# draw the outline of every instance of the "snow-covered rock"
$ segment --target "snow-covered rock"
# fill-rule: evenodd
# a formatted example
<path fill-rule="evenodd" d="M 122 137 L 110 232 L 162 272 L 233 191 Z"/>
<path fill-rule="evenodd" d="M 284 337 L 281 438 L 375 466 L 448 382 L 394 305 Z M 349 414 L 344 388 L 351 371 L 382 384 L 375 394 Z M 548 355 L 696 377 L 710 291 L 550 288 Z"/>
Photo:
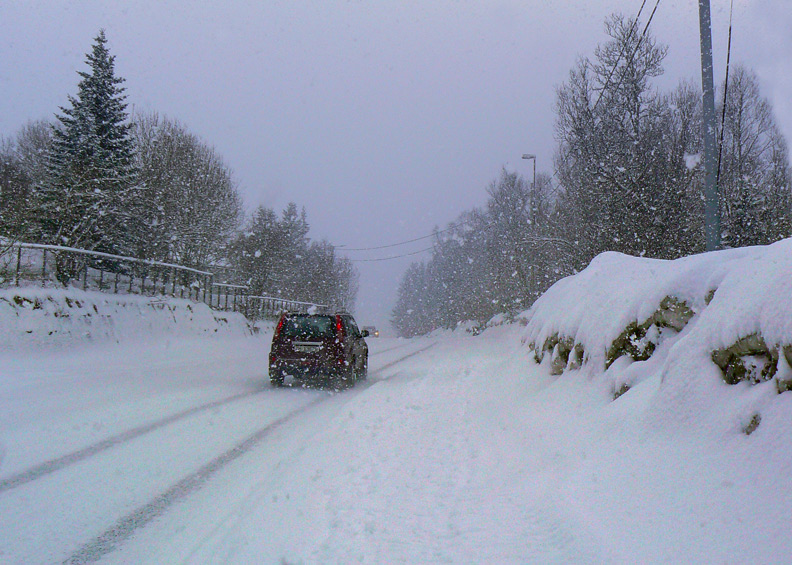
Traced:
<path fill-rule="evenodd" d="M 596 257 L 586 269 L 553 285 L 530 309 L 523 341 L 534 350 L 537 362 L 546 362 L 551 373 L 557 374 L 581 368 L 587 376 L 604 375 L 616 397 L 650 376 L 660 373 L 662 382 L 657 397 L 658 402 L 679 405 L 680 399 L 713 394 L 713 387 L 744 382 L 755 384 L 773 380 L 779 393 L 792 388 L 792 238 L 770 245 L 707 253 L 670 261 L 634 257 L 611 252 Z"/>

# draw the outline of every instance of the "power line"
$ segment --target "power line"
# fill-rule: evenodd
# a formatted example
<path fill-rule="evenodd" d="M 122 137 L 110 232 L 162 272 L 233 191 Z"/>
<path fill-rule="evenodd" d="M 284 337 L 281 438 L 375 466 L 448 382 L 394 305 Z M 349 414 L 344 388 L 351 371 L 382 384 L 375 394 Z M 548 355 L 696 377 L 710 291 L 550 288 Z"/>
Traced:
<path fill-rule="evenodd" d="M 391 244 L 373 247 L 355 248 L 349 248 L 342 245 L 340 246 L 334 246 L 341 251 L 362 251 L 377 250 L 395 247 L 433 237 L 439 234 L 447 232 L 467 223 L 467 221 L 463 221 L 452 225 L 445 229 L 436 231 L 431 234 Z"/>
<path fill-rule="evenodd" d="M 428 237 L 433 237 L 438 234 L 450 231 L 468 223 L 472 220 L 461 221 L 445 229 L 436 232 L 428 236 L 425 236 L 396 244 L 367 248 L 359 248 L 354 250 L 372 250 L 381 249 L 425 239 Z M 416 251 L 387 257 L 370 259 L 348 259 L 353 262 L 375 262 L 391 260 L 416 255 L 435 249 L 435 245 Z M 497 223 L 493 221 L 481 227 L 480 230 L 484 230 L 488 229 Z M 337 247 L 337 251 L 342 251 L 353 250 L 341 247 Z"/>
<path fill-rule="evenodd" d="M 434 246 L 426 248 L 417 251 L 399 255 L 381 258 L 371 259 L 349 259 L 350 261 L 355 262 L 377 262 L 391 260 L 411 256 L 419 254 L 428 251 L 433 250 Z"/>
<path fill-rule="evenodd" d="M 719 144 L 718 151 L 718 157 L 716 173 L 716 187 L 720 186 L 720 180 L 722 155 L 725 127 L 726 110 L 727 104 L 728 81 L 729 77 L 730 59 L 732 32 L 733 0 L 730 2 L 730 12 L 727 53 L 726 68 L 723 99 L 722 118 Z"/>

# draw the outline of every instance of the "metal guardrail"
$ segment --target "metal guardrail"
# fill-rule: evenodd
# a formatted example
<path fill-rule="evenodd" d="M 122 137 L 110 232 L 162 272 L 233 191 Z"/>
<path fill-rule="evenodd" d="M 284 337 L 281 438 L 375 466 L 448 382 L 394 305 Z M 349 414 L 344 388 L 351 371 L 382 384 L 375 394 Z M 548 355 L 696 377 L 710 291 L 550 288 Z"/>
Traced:
<path fill-rule="evenodd" d="M 312 307 L 326 308 L 322 305 L 275 297 L 250 295 L 248 286 L 216 282 L 214 273 L 175 264 L 61 246 L 16 242 L 10 243 L 0 239 L 0 287 L 39 284 L 43 287 L 64 285 L 83 289 L 121 294 L 157 295 L 184 298 L 204 303 L 216 310 L 240 312 L 252 320 L 276 316 L 283 311 L 306 311 Z M 67 265 L 68 276 L 63 276 L 63 264 Z"/>

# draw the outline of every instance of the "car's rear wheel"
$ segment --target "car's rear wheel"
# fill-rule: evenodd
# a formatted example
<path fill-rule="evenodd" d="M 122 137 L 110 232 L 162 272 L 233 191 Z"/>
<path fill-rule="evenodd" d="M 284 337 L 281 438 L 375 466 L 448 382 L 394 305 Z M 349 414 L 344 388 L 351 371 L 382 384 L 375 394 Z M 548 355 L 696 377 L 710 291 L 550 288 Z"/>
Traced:
<path fill-rule="evenodd" d="M 271 385 L 275 387 L 279 387 L 283 386 L 284 382 L 284 376 L 281 370 L 274 369 L 270 369 L 270 381 Z"/>
<path fill-rule="evenodd" d="M 342 390 L 354 386 L 355 380 L 355 361 L 353 358 L 352 362 L 342 368 L 336 375 L 334 381 L 334 388 L 337 390 Z"/>
<path fill-rule="evenodd" d="M 357 367 L 357 371 L 356 380 L 367 380 L 367 355 L 364 355 L 360 360 Z"/>

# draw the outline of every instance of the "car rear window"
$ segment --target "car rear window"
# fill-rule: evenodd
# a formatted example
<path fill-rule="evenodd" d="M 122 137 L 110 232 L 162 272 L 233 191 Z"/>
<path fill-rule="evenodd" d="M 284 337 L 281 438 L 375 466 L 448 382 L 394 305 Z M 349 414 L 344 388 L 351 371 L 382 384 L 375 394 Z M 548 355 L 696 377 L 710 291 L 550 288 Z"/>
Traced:
<path fill-rule="evenodd" d="M 281 335 L 292 338 L 303 339 L 319 339 L 334 336 L 334 317 L 321 315 L 307 315 L 305 316 L 292 316 L 285 318 L 281 331 Z"/>

